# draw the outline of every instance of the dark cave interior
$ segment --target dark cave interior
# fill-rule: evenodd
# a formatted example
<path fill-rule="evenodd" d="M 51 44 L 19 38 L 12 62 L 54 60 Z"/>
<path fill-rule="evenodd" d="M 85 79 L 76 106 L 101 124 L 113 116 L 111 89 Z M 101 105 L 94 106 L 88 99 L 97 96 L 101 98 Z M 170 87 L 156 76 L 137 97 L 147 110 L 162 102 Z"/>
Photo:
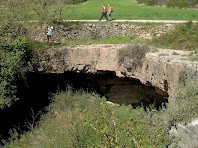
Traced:
<path fill-rule="evenodd" d="M 1 120 L 0 125 L 0 134 L 3 139 L 9 138 L 9 130 L 16 129 L 20 133 L 29 130 L 26 123 L 32 123 L 32 113 L 37 114 L 41 112 L 45 113 L 45 109 L 50 103 L 49 97 L 55 93 L 59 91 L 66 91 L 67 85 L 71 86 L 75 90 L 82 89 L 89 92 L 94 92 L 106 97 L 108 101 L 119 104 L 124 104 L 128 105 L 130 104 L 136 106 L 142 104 L 146 106 L 155 103 L 156 107 L 160 107 L 162 103 L 168 102 L 168 93 L 161 91 L 162 93 L 159 94 L 159 90 L 154 87 L 143 85 L 139 80 L 130 78 L 118 78 L 113 71 L 111 72 L 102 71 L 95 74 L 68 72 L 63 73 L 65 74 L 50 74 L 30 73 L 26 74 L 26 79 L 20 79 L 18 85 L 18 93 L 17 95 L 20 99 L 11 107 L 6 108 L 0 111 Z M 39 115 L 36 119 L 38 121 L 40 117 Z"/>

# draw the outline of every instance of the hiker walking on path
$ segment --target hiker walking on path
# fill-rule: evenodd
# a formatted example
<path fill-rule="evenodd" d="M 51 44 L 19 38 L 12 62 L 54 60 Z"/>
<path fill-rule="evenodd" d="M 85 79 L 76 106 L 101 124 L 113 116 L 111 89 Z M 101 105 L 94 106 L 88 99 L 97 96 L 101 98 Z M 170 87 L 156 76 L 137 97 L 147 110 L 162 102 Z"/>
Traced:
<path fill-rule="evenodd" d="M 102 15 L 99 21 L 101 21 L 103 17 L 104 15 L 105 17 L 108 22 L 107 13 L 107 9 L 103 3 L 102 5 Z"/>
<path fill-rule="evenodd" d="M 111 7 L 108 3 L 108 20 L 111 21 L 112 21 L 111 14 L 113 11 L 113 7 Z"/>
<path fill-rule="evenodd" d="M 53 26 L 49 27 L 48 26 L 47 33 L 47 38 L 48 46 L 50 43 L 50 39 L 52 43 L 53 46 L 54 44 L 53 35 L 52 34 Z"/>

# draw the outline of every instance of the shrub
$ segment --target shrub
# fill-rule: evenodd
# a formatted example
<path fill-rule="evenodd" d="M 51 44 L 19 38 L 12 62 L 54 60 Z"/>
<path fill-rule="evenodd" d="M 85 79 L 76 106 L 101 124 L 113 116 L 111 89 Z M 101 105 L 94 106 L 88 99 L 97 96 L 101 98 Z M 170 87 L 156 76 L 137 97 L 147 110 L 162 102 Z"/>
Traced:
<path fill-rule="evenodd" d="M 64 13 L 68 13 L 66 9 L 71 9 L 67 6 L 70 4 L 76 4 L 81 3 L 87 1 L 85 0 L 55 0 L 57 1 L 51 0 L 33 0 L 35 1 L 29 0 L 10 0 L 8 1 L 0 1 L 0 15 L 1 13 L 0 23 L 3 22 L 5 22 L 9 24 L 9 25 L 17 23 L 20 21 L 27 22 L 25 21 L 36 20 L 42 24 L 62 21 Z"/>
<path fill-rule="evenodd" d="M 174 7 L 172 8 L 179 7 L 180 9 L 183 8 L 188 7 L 187 0 L 167 0 L 166 5 L 168 7 Z"/>
<path fill-rule="evenodd" d="M 72 3 L 75 4 L 86 2 L 88 0 L 73 0 Z"/>
<path fill-rule="evenodd" d="M 149 48 L 148 47 L 144 45 L 145 46 L 135 45 L 130 45 L 126 47 L 125 47 L 121 49 L 120 48 L 119 55 L 119 61 L 120 65 L 122 65 L 132 70 L 134 70 L 138 67 L 141 67 L 143 63 L 143 60 L 146 54 L 147 53 L 149 52 Z"/>
<path fill-rule="evenodd" d="M 144 1 L 146 0 L 137 0 L 137 3 L 141 4 L 146 2 Z"/>
<path fill-rule="evenodd" d="M 52 99 L 52 104 L 48 107 L 48 113 L 43 115 L 41 120 L 37 125 L 35 129 L 25 134 L 19 139 L 18 134 L 13 131 L 10 143 L 6 143 L 5 147 L 54 147 L 121 147 L 164 147 L 168 147 L 177 143 L 171 144 L 168 133 L 171 126 L 178 122 L 188 122 L 193 118 L 197 117 L 198 113 L 198 79 L 196 73 L 192 72 L 186 75 L 188 75 L 185 85 L 180 85 L 174 92 L 174 96 L 170 97 L 170 102 L 166 104 L 165 108 L 163 104 L 161 110 L 157 111 L 152 105 L 146 109 L 139 107 L 135 109 L 130 106 L 124 106 L 126 105 L 119 106 L 107 104 L 104 99 L 93 93 L 89 93 L 82 91 L 78 91 L 72 92 L 70 88 L 65 92 L 56 93 Z"/>
<path fill-rule="evenodd" d="M 22 145 L 25 147 L 168 147 L 171 143 L 168 135 L 169 127 L 177 122 L 189 122 L 192 118 L 197 117 L 198 111 L 198 85 L 197 80 L 192 80 L 188 79 L 185 86 L 183 85 L 178 88 L 174 96 L 168 104 L 166 104 L 166 108 L 162 107 L 160 111 L 155 110 L 152 106 L 146 110 L 141 107 L 134 109 L 130 106 L 113 106 L 104 102 L 104 98 L 101 98 L 97 95 L 88 93 L 81 91 L 73 92 L 70 90 L 56 94 L 52 99 L 52 103 L 48 109 L 48 113 L 43 115 L 42 119 L 35 129 L 25 134 L 19 139 L 14 135 L 18 134 L 12 132 L 13 136 L 10 143 L 6 143 L 5 147 L 19 147 Z"/>
<path fill-rule="evenodd" d="M 157 0 L 147 0 L 145 4 L 151 6 L 157 5 Z"/>
<path fill-rule="evenodd" d="M 150 6 L 153 6 L 158 4 L 158 0 L 137 0 L 138 3 L 142 3 Z"/>
<path fill-rule="evenodd" d="M 18 76 L 21 72 L 21 69 L 24 65 L 28 55 L 29 54 L 28 41 L 26 38 L 19 37 L 19 38 L 9 44 L 2 44 L 0 48 L 1 48 L 0 63 L 0 108 L 4 108 L 4 107 L 12 105 L 18 99 L 16 95 L 17 91 L 17 82 Z"/>
<path fill-rule="evenodd" d="M 167 121 L 169 127 L 179 122 L 183 122 L 187 123 L 191 122 L 191 119 L 196 118 L 197 118 L 198 112 L 198 82 L 197 71 L 192 70 L 184 66 L 184 67 L 178 74 L 178 87 L 170 91 L 171 96 L 169 98 L 170 102 L 166 104 L 166 109 L 162 110 L 157 116 L 161 116 L 166 123 Z"/>
<path fill-rule="evenodd" d="M 166 117 L 169 119 L 165 119 L 172 125 L 175 125 L 175 123 L 182 122 L 186 122 L 186 123 L 190 122 L 192 118 L 197 118 L 198 112 L 198 80 L 195 80 L 187 79 L 185 85 L 179 85 L 179 87 L 176 92 L 174 96 L 174 98 L 169 98 L 171 99 L 170 103 L 167 104 L 167 109 L 164 115 L 164 117 Z"/>
<path fill-rule="evenodd" d="M 104 99 L 95 94 L 90 94 L 83 91 L 74 93 L 69 90 L 67 92 L 63 92 L 56 94 L 51 105 L 47 114 L 43 115 L 42 119 L 37 128 L 32 131 L 24 136 L 20 139 L 16 140 L 6 146 L 14 145 L 16 147 L 21 145 L 31 147 L 167 147 L 168 143 L 170 142 L 168 136 L 168 132 L 165 125 L 160 120 L 156 121 L 152 120 L 149 115 L 145 112 L 143 108 L 134 109 L 130 106 L 124 106 L 119 107 L 115 105 L 113 106 L 105 103 Z"/>
<path fill-rule="evenodd" d="M 182 9 L 180 8 L 192 7 L 196 7 L 196 6 L 198 3 L 198 1 L 196 0 L 137 0 L 138 3 L 140 3 L 152 6 L 155 5 L 167 5 L 165 6 L 174 8 L 176 7 Z"/>
<path fill-rule="evenodd" d="M 178 77 L 178 81 L 179 85 L 181 85 L 185 86 L 186 84 L 186 82 L 189 76 L 188 71 L 185 69 L 183 69 L 179 72 Z"/>
<path fill-rule="evenodd" d="M 183 24 L 180 24 L 176 26 L 175 30 L 168 32 L 158 37 L 154 37 L 152 41 L 156 46 L 161 46 L 163 47 L 176 49 L 183 50 L 197 50 L 198 44 L 197 39 L 198 41 L 198 26 L 197 24 L 193 24 L 191 21 Z"/>
<path fill-rule="evenodd" d="M 168 147 L 171 143 L 168 134 L 170 126 L 174 125 L 178 122 L 190 122 L 191 119 L 197 117 L 198 111 L 198 81 L 197 77 L 193 77 L 194 79 L 188 77 L 185 85 L 180 85 L 174 93 L 174 97 L 168 98 L 172 101 L 166 104 L 166 107 L 162 106 L 162 109 L 158 111 L 151 106 L 145 109 L 141 107 L 134 109 L 130 106 L 121 105 L 123 106 L 110 105 L 106 103 L 104 99 L 93 93 L 92 94 L 81 91 L 72 92 L 70 89 L 65 92 L 61 92 L 54 95 L 52 102 L 48 109 L 48 113 L 43 115 L 41 120 L 35 129 L 23 135 L 21 139 L 16 138 L 15 141 L 12 137 L 11 142 L 6 144 L 7 147 L 19 147 L 22 145 L 25 147 Z M 11 135 L 17 135 L 16 133 Z"/>

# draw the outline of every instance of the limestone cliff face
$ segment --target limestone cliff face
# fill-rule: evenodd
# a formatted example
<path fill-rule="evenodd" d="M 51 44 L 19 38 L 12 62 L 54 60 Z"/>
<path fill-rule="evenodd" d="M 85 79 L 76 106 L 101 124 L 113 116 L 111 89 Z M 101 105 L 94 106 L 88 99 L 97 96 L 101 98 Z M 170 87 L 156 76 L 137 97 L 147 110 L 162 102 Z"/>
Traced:
<path fill-rule="evenodd" d="M 195 71 L 196 71 L 196 65 L 198 65 L 198 62 L 193 62 L 189 61 L 187 57 L 191 52 L 187 51 L 177 51 L 171 50 L 157 49 L 154 53 L 154 50 L 146 54 L 146 56 L 143 61 L 143 65 L 140 67 L 138 67 L 134 70 L 130 70 L 122 64 L 119 64 L 119 58 L 118 51 L 129 45 L 127 44 L 113 44 L 115 45 L 107 44 L 92 45 L 81 45 L 66 47 L 62 47 L 58 49 L 52 50 L 48 50 L 47 52 L 39 53 L 37 61 L 38 68 L 34 70 L 41 73 L 63 73 L 67 71 L 72 71 L 86 73 L 99 73 L 103 71 L 110 71 L 115 72 L 118 77 L 131 77 L 140 80 L 144 84 L 150 86 L 154 86 L 159 89 L 157 90 L 159 93 L 167 92 L 172 90 L 176 87 L 178 80 L 178 73 L 186 66 Z"/>

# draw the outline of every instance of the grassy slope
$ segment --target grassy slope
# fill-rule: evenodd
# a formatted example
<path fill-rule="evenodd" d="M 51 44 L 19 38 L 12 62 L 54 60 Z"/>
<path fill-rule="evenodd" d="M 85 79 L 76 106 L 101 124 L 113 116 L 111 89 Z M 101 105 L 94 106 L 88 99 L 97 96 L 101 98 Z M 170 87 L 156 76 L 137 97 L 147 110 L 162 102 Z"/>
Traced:
<path fill-rule="evenodd" d="M 81 4 L 76 5 L 72 5 L 71 8 L 73 8 L 70 12 L 70 13 L 65 14 L 64 18 L 67 19 L 99 19 L 101 15 L 101 11 L 102 7 L 101 5 L 103 2 L 106 6 L 110 4 L 114 7 L 113 18 L 114 19 L 141 19 L 162 20 L 197 20 L 198 16 L 198 11 L 190 10 L 175 9 L 169 8 L 156 7 L 140 5 L 133 3 L 132 0 L 88 0 L 88 2 Z"/>

